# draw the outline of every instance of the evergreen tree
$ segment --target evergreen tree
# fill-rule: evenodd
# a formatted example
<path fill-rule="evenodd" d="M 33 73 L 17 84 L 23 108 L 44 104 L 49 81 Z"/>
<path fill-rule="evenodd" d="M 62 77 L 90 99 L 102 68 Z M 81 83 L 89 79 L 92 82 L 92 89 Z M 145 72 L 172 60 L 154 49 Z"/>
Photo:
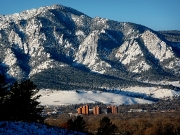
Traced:
<path fill-rule="evenodd" d="M 0 74 L 0 102 L 1 104 L 3 99 L 4 101 L 4 97 L 6 94 L 7 88 L 4 86 L 6 86 L 5 77 L 4 75 Z"/>
<path fill-rule="evenodd" d="M 32 81 L 28 80 L 24 80 L 26 81 L 22 81 L 21 83 L 15 82 L 14 85 L 10 87 L 10 89 L 6 95 L 6 100 L 3 105 L 3 110 L 4 114 L 1 119 L 6 120 L 26 121 L 42 122 L 43 120 L 41 113 L 44 107 L 40 106 L 40 102 L 37 101 L 38 98 L 39 100 L 40 95 L 36 95 L 38 91 L 36 88 L 36 84 L 35 86 Z"/>
<path fill-rule="evenodd" d="M 82 119 L 84 118 L 80 116 L 76 116 L 78 117 L 74 120 L 70 119 L 67 121 L 68 129 L 77 131 L 82 132 L 86 132 L 86 122 Z"/>
<path fill-rule="evenodd" d="M 80 131 L 86 131 L 86 123 L 83 118 L 84 117 L 78 116 L 77 117 L 74 121 L 74 127 L 75 129 L 73 130 Z"/>
<path fill-rule="evenodd" d="M 7 88 L 5 76 L 2 74 L 0 74 L 0 119 L 2 119 L 4 117 L 5 113 L 4 108 L 5 110 L 5 106 L 4 105 L 6 101 L 8 91 L 6 90 L 9 88 Z"/>
<path fill-rule="evenodd" d="M 100 120 L 100 127 L 98 129 L 97 135 L 115 135 L 115 134 L 117 130 L 118 129 L 116 125 L 111 123 L 109 118 L 105 116 L 105 118 L 104 116 L 102 120 Z"/>

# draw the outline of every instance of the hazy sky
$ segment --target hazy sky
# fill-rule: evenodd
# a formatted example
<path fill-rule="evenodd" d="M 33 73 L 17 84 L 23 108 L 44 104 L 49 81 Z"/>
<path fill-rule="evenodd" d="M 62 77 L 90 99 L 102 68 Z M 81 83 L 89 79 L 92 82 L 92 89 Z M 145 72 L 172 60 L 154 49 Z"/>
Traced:
<path fill-rule="evenodd" d="M 97 16 L 114 20 L 122 22 L 131 22 L 144 25 L 152 29 L 157 30 L 180 30 L 180 0 L 0 0 L 0 14 L 9 14 L 16 13 L 34 8 L 56 4 L 60 4 L 69 7 L 71 7 L 77 10 L 82 12 L 91 17 L 95 17 Z"/>

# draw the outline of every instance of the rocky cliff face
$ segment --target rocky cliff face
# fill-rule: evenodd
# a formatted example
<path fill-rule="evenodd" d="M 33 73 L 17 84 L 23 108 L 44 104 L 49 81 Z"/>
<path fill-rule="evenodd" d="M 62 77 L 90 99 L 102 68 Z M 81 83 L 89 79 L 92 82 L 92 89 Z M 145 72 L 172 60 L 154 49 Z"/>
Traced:
<path fill-rule="evenodd" d="M 28 10 L 23 12 L 10 15 L 0 15 L 0 71 L 7 74 L 10 77 L 18 79 L 26 78 L 43 75 L 43 77 L 49 77 L 44 73 L 51 70 L 57 70 L 72 68 L 72 72 L 68 72 L 67 76 L 72 73 L 74 68 L 78 69 L 78 72 L 87 72 L 92 74 L 95 73 L 112 77 L 123 79 L 125 78 L 131 80 L 165 79 L 169 78 L 177 79 L 180 71 L 180 59 L 178 53 L 180 53 L 180 44 L 177 42 L 171 42 L 166 40 L 163 35 L 144 26 L 132 23 L 118 22 L 98 17 L 92 18 L 80 12 L 70 8 L 59 5 L 52 5 L 54 6 L 43 7 L 36 9 Z"/>

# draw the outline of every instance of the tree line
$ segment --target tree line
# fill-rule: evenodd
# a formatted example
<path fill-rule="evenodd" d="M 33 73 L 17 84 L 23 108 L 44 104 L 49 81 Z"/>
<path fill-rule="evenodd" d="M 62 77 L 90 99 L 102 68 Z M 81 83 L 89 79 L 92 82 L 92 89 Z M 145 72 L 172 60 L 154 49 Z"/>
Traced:
<path fill-rule="evenodd" d="M 154 113 L 147 112 L 143 113 L 135 112 L 137 113 L 123 113 L 116 115 L 103 115 L 103 114 L 95 116 L 83 116 L 85 115 L 70 118 L 70 120 L 67 116 L 65 121 L 64 116 L 65 115 L 56 118 L 58 119 L 50 118 L 49 118 L 45 121 L 48 125 L 55 126 L 68 129 L 70 131 L 72 130 L 86 133 L 90 135 L 116 135 L 114 134 L 123 135 L 179 135 L 180 133 L 180 121 L 179 112 L 170 112 L 164 113 L 160 112 Z"/>
<path fill-rule="evenodd" d="M 112 123 L 110 119 L 106 116 L 103 117 L 99 122 L 99 126 L 97 130 L 93 133 L 91 133 L 93 132 L 88 130 L 87 125 L 85 121 L 82 116 L 78 116 L 74 119 L 70 119 L 66 122 L 61 124 L 60 126 L 61 128 L 65 128 L 69 130 L 71 130 L 87 133 L 89 135 L 94 135 L 92 134 L 101 135 L 116 135 L 114 134 L 118 133 L 118 129 L 116 125 Z"/>

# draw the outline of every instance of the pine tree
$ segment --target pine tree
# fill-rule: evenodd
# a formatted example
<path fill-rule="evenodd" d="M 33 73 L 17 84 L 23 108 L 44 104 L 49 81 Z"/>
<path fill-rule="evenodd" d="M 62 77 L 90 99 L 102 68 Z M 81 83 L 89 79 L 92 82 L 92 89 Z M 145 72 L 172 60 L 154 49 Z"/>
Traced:
<path fill-rule="evenodd" d="M 82 132 L 86 132 L 86 123 L 83 118 L 84 117 L 78 116 L 77 117 L 77 118 L 73 120 L 71 119 L 70 119 L 67 121 L 68 129 L 77 131 Z"/>
<path fill-rule="evenodd" d="M 6 115 L 2 117 L 6 120 L 14 120 L 19 121 L 38 122 L 42 122 L 43 120 L 42 116 L 41 118 L 41 113 L 44 107 L 40 106 L 40 102 L 37 101 L 38 98 L 39 100 L 40 95 L 36 95 L 38 91 L 38 89 L 36 89 L 36 85 L 34 85 L 32 81 L 28 80 L 25 80 L 20 83 L 16 82 L 14 84 L 10 89 L 8 95 L 9 98 L 6 101 L 4 105 L 4 110 L 6 113 Z"/>
<path fill-rule="evenodd" d="M 75 125 L 74 129 L 75 128 L 74 130 L 79 131 L 83 131 L 81 132 L 86 131 L 86 123 L 83 118 L 84 117 L 78 116 L 77 117 L 74 121 L 74 127 Z"/>
<path fill-rule="evenodd" d="M 0 120 L 3 119 L 4 115 L 6 114 L 5 109 L 5 104 L 7 96 L 8 91 L 6 90 L 8 89 L 7 86 L 5 76 L 2 74 L 0 74 Z"/>
<path fill-rule="evenodd" d="M 109 118 L 105 116 L 105 118 L 104 116 L 102 120 L 100 120 L 100 127 L 98 129 L 97 135 L 115 135 L 115 134 L 117 130 L 118 129 L 116 125 L 111 123 Z"/>

